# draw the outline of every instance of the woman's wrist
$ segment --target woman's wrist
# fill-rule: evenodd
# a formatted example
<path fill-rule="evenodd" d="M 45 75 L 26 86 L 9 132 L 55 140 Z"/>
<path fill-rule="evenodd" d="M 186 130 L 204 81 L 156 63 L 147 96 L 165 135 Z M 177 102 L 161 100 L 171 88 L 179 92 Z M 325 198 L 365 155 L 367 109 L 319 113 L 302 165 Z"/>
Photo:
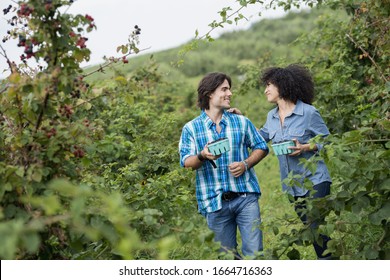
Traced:
<path fill-rule="evenodd" d="M 310 145 L 312 144 L 308 143 L 303 145 L 302 146 L 302 152 L 306 152 L 315 151 L 317 150 L 317 146 L 316 145 L 312 146 Z"/>
<path fill-rule="evenodd" d="M 301 147 L 300 153 L 301 151 L 301 153 L 309 151 L 308 146 L 307 148 L 307 144 L 302 144 Z"/>

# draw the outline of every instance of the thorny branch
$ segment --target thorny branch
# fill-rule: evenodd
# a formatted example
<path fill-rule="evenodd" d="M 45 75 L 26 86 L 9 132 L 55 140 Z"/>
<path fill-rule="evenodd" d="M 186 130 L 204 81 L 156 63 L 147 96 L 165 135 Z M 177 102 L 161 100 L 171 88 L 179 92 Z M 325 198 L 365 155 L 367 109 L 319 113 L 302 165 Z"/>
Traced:
<path fill-rule="evenodd" d="M 388 81 L 382 72 L 380 68 L 370 54 L 360 45 L 353 39 L 351 35 L 347 34 L 346 35 L 350 41 L 354 43 L 356 47 L 360 49 L 366 57 L 368 57 L 372 63 L 377 69 L 382 79 L 386 82 Z"/>

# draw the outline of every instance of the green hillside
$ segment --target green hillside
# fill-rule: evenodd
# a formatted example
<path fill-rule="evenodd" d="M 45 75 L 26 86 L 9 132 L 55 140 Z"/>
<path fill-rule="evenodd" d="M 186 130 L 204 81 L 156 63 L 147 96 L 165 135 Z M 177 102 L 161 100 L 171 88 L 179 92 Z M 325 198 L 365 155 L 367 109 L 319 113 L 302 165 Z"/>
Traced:
<path fill-rule="evenodd" d="M 229 32 L 223 34 L 212 43 L 199 41 L 196 49 L 189 52 L 184 58 L 184 62 L 179 68 L 171 65 L 178 61 L 178 53 L 185 46 L 180 46 L 167 50 L 153 53 L 154 60 L 159 64 L 162 71 L 166 73 L 174 79 L 181 78 L 196 78 L 212 71 L 224 71 L 232 76 L 241 74 L 240 66 L 250 64 L 254 64 L 262 59 L 271 57 L 273 63 L 278 63 L 281 61 L 296 61 L 307 52 L 299 46 L 293 44 L 301 35 L 309 32 L 315 28 L 315 24 L 319 17 L 331 12 L 327 10 L 310 10 L 312 11 L 290 12 L 286 17 L 275 19 L 264 19 L 252 25 L 248 30 Z M 150 54 L 140 54 L 135 57 L 130 59 L 129 64 L 115 65 L 116 69 L 126 75 L 138 68 L 149 60 Z M 113 72 L 107 69 L 104 74 L 99 75 L 95 75 L 90 79 L 93 81 L 109 80 Z M 345 13 L 332 11 L 332 16 L 345 17 Z M 86 69 L 87 72 L 97 69 L 96 66 Z"/>
<path fill-rule="evenodd" d="M 297 42 L 302 35 L 310 33 L 314 29 L 319 18 L 330 13 L 339 20 L 347 19 L 345 12 L 339 12 L 323 9 L 319 10 L 315 9 L 309 11 L 291 12 L 284 17 L 275 19 L 264 19 L 252 25 L 248 30 L 229 32 L 223 34 L 213 42 L 198 41 L 196 48 L 185 55 L 183 64 L 177 67 L 178 54 L 186 45 L 151 54 L 140 54 L 135 57 L 131 57 L 128 64 L 117 63 L 105 69 L 104 73 L 96 73 L 88 79 L 97 86 L 106 85 L 112 81 L 112 77 L 118 74 L 129 77 L 133 71 L 152 63 L 158 68 L 158 72 L 168 81 L 180 84 L 180 89 L 187 88 L 187 90 L 181 90 L 171 94 L 177 94 L 185 97 L 185 105 L 195 109 L 196 89 L 199 80 L 206 72 L 219 71 L 225 72 L 233 77 L 234 106 L 238 107 L 259 125 L 265 120 L 265 114 L 271 106 L 262 99 L 261 90 L 239 91 L 238 86 L 242 80 L 246 68 L 252 66 L 261 68 L 271 65 L 286 64 L 299 62 L 309 52 Z M 95 71 L 98 67 L 85 68 L 86 73 Z"/>

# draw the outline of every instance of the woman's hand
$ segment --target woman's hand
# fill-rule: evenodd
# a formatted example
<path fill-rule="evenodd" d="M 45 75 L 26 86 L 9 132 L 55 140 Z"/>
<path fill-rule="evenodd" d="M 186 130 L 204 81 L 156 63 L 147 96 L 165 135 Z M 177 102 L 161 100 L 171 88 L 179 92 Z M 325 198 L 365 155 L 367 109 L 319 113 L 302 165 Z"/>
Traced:
<path fill-rule="evenodd" d="M 294 152 L 288 155 L 291 156 L 298 156 L 302 154 L 302 153 L 306 151 L 306 147 L 305 146 L 307 145 L 303 145 L 296 139 L 292 139 L 293 142 L 294 140 L 295 146 L 290 146 L 286 148 L 294 150 Z"/>
<path fill-rule="evenodd" d="M 234 114 L 243 115 L 241 111 L 237 108 L 231 108 L 226 111 Z"/>

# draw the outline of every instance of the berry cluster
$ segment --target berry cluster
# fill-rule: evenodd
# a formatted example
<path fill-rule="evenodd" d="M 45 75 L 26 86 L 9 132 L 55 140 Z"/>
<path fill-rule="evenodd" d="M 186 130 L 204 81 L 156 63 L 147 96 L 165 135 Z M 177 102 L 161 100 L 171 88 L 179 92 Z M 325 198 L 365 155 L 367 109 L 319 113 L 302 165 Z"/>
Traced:
<path fill-rule="evenodd" d="M 6 35 L 3 37 L 2 42 L 4 43 L 12 38 L 19 38 L 17 46 L 25 48 L 20 56 L 20 58 L 23 63 L 27 63 L 27 59 L 37 56 L 39 48 L 34 48 L 40 44 L 29 37 L 26 30 L 22 28 L 16 28 L 13 30 L 8 30 Z M 8 20 L 8 24 L 14 26 L 24 23 L 24 27 L 28 27 L 28 22 L 33 13 L 37 11 L 37 9 L 27 3 L 20 3 L 18 7 L 10 5 L 2 10 L 5 15 L 11 12 L 17 12 L 14 16 Z M 75 46 L 81 49 L 87 48 L 86 42 L 89 40 L 74 30 L 69 32 L 69 37 L 74 38 L 74 42 Z M 58 5 L 52 0 L 42 0 L 45 10 L 49 13 L 45 13 L 43 20 L 47 20 L 53 17 L 56 9 Z M 93 17 L 87 14 L 84 17 L 84 23 L 87 27 L 88 33 L 92 28 L 96 28 Z M 54 21 L 54 25 L 59 31 L 61 28 L 61 23 Z M 51 59 L 47 54 L 44 58 L 45 62 L 49 63 Z M 70 5 L 75 1 L 69 1 Z"/>
<path fill-rule="evenodd" d="M 86 126 L 84 127 L 89 127 L 90 125 L 90 121 L 88 119 L 84 119 L 83 122 L 83 124 Z"/>
<path fill-rule="evenodd" d="M 12 5 L 7 6 L 9 7 L 3 9 L 3 11 L 4 15 L 5 15 L 10 12 L 10 11 L 12 7 Z"/>
<path fill-rule="evenodd" d="M 33 50 L 33 44 L 34 44 L 38 43 L 34 40 L 31 40 L 31 42 L 28 42 L 25 36 L 20 34 L 19 35 L 19 42 L 17 46 L 20 47 L 24 47 L 24 55 L 23 53 L 20 57 L 23 62 L 26 63 L 26 59 L 28 59 L 34 56 L 35 54 Z"/>
<path fill-rule="evenodd" d="M 46 0 L 45 3 L 45 10 L 47 11 L 51 10 L 53 6 L 52 5 L 52 0 Z"/>
<path fill-rule="evenodd" d="M 73 113 L 73 110 L 71 106 L 69 105 L 65 105 L 61 106 L 58 110 L 61 115 L 67 117 L 69 119 Z"/>
<path fill-rule="evenodd" d="M 83 80 L 83 76 L 81 76 L 76 78 L 75 78 L 73 82 L 73 91 L 71 92 L 71 96 L 74 98 L 80 98 L 81 94 L 81 92 L 85 92 L 88 90 L 89 86 L 89 84 L 84 82 Z"/>
<path fill-rule="evenodd" d="M 122 57 L 122 61 L 125 65 L 126 64 L 129 62 L 126 56 L 124 56 Z"/>
<path fill-rule="evenodd" d="M 27 45 L 26 44 L 26 37 L 20 34 L 19 35 L 19 42 L 17 46 L 19 47 Z"/>
<path fill-rule="evenodd" d="M 50 139 L 51 137 L 56 136 L 57 132 L 55 128 L 54 127 L 52 128 L 49 130 L 48 130 L 45 128 L 42 129 L 46 132 L 46 137 Z"/>
<path fill-rule="evenodd" d="M 138 27 L 138 25 L 135 25 L 134 28 L 135 30 L 133 32 L 134 34 L 139 35 L 141 34 L 141 28 Z"/>
<path fill-rule="evenodd" d="M 95 25 L 93 21 L 94 21 L 94 18 L 87 14 L 86 13 L 85 18 L 89 23 L 89 28 L 91 28 L 95 27 Z"/>
<path fill-rule="evenodd" d="M 86 48 L 86 45 L 85 44 L 88 39 L 89 38 L 83 37 L 79 37 L 76 43 L 76 46 L 80 47 L 81 49 Z"/>
<path fill-rule="evenodd" d="M 73 148 L 73 154 L 76 158 L 80 158 L 84 157 L 85 153 L 81 148 L 75 145 Z"/>
<path fill-rule="evenodd" d="M 17 25 L 18 21 L 18 17 L 17 16 L 13 16 L 9 21 L 8 19 L 8 23 L 12 26 L 13 26 Z"/>
<path fill-rule="evenodd" d="M 30 16 L 30 15 L 34 10 L 34 8 L 33 7 L 29 7 L 26 3 L 22 3 L 21 5 L 20 3 L 20 8 L 17 12 L 17 15 L 20 17 L 26 17 Z"/>

